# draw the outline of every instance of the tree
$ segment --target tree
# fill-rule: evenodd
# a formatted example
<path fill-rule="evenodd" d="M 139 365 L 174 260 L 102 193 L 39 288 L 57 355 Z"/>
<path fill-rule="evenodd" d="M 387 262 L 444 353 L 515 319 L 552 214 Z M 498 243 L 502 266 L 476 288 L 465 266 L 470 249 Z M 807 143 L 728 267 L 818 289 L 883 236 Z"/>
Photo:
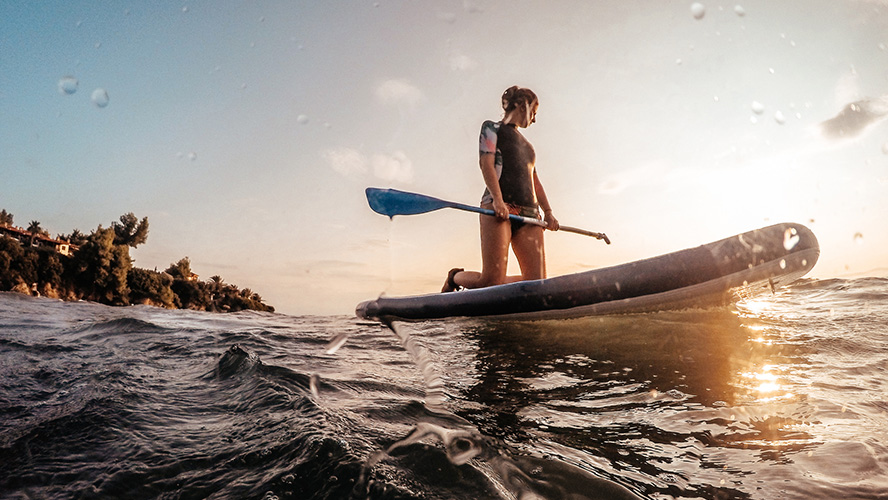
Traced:
<path fill-rule="evenodd" d="M 20 274 L 20 269 L 24 251 L 21 245 L 15 239 L 4 237 L 0 237 L 0 290 L 7 291 L 16 286 L 21 279 Z"/>
<path fill-rule="evenodd" d="M 114 243 L 118 245 L 126 245 L 135 248 L 147 241 L 148 231 L 149 226 L 147 216 L 140 221 L 132 212 L 119 217 L 120 222 L 115 222 L 111 224 L 115 234 Z"/>
<path fill-rule="evenodd" d="M 4 209 L 0 211 L 0 226 L 9 226 L 13 225 L 13 214 L 9 213 Z"/>
<path fill-rule="evenodd" d="M 201 282 L 178 278 L 173 281 L 171 288 L 176 295 L 179 307 L 186 309 L 201 310 L 207 310 L 212 304 L 205 284 Z"/>
<path fill-rule="evenodd" d="M 174 278 L 187 280 L 191 277 L 192 273 L 190 265 L 190 259 L 186 256 L 178 261 L 177 263 L 171 265 L 165 272 L 169 274 Z"/>
<path fill-rule="evenodd" d="M 80 246 L 86 243 L 88 239 L 86 235 L 82 233 L 79 229 L 74 229 L 73 232 L 68 235 L 61 234 L 57 237 L 62 240 L 68 241 L 70 244 Z"/>
<path fill-rule="evenodd" d="M 114 245 L 115 231 L 110 228 L 105 229 L 100 226 L 88 237 L 87 241 L 74 255 L 75 265 L 73 273 L 79 289 L 83 291 L 85 298 L 112 305 L 124 305 L 129 304 L 127 276 L 132 266 L 128 247 L 124 245 Z"/>
<path fill-rule="evenodd" d="M 131 302 L 136 303 L 148 300 L 161 304 L 165 307 L 174 307 L 176 298 L 171 288 L 173 280 L 168 274 L 137 268 L 133 268 L 129 270 L 128 279 L 128 283 L 130 291 L 130 298 Z"/>
<path fill-rule="evenodd" d="M 35 240 L 40 236 L 44 236 L 49 237 L 49 233 L 40 227 L 40 222 L 35 220 L 31 221 L 27 229 L 27 231 L 31 233 L 29 245 L 34 247 Z"/>
<path fill-rule="evenodd" d="M 35 221 L 31 221 L 27 229 L 30 232 L 34 235 L 49 236 L 49 233 L 41 227 L 40 221 L 33 220 Z"/>

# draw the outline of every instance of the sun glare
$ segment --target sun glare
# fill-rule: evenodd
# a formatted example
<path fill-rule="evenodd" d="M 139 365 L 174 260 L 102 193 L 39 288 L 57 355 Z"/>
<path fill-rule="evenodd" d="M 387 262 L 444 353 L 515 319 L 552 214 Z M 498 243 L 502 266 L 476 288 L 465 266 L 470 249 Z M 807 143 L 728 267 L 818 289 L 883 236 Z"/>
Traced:
<path fill-rule="evenodd" d="M 773 365 L 765 365 L 759 371 L 749 372 L 744 372 L 740 374 L 739 386 L 748 390 L 751 395 L 761 402 L 773 401 L 774 400 L 792 398 L 794 394 L 786 390 L 786 387 L 781 383 L 779 375 L 773 372 L 778 368 Z"/>

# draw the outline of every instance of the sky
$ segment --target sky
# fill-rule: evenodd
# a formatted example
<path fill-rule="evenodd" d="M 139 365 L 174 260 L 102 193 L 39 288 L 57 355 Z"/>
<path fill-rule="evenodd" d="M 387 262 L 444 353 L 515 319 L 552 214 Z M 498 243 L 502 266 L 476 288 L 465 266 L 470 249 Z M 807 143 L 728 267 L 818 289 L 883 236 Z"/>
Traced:
<path fill-rule="evenodd" d="M 537 150 L 537 170 L 560 223 L 608 234 L 613 244 L 570 233 L 546 233 L 548 272 L 557 275 L 615 265 L 703 244 L 777 222 L 797 222 L 813 229 L 822 251 L 812 278 L 888 276 L 888 5 L 887 0 L 687 1 L 249 1 L 0 1 L 0 205 L 23 227 L 35 219 L 53 235 L 106 227 L 128 212 L 150 219 L 149 241 L 131 252 L 137 267 L 163 270 L 186 255 L 202 280 L 214 275 L 258 293 L 279 312 L 290 314 L 352 314 L 357 303 L 377 296 L 436 292 L 451 267 L 480 268 L 477 215 L 454 210 L 390 219 L 371 212 L 364 196 L 365 187 L 391 187 L 469 204 L 479 203 L 484 186 L 478 166 L 478 135 L 482 121 L 501 119 L 500 94 L 513 84 L 532 88 L 541 99 L 536 123 L 523 132 Z"/>

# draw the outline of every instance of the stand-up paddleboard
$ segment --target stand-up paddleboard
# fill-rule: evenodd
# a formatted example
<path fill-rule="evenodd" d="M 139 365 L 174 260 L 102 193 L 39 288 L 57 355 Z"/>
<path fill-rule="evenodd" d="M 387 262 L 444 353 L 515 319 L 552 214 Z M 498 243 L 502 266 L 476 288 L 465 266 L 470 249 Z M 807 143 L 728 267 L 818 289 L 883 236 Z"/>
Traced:
<path fill-rule="evenodd" d="M 783 223 L 744 233 L 708 244 L 622 265 L 540 280 L 524 281 L 479 289 L 405 297 L 382 297 L 359 304 L 356 309 L 357 316 L 369 319 L 422 320 L 455 317 L 490 317 L 527 320 L 577 318 L 587 316 L 668 310 L 725 305 L 791 283 L 808 273 L 816 263 L 820 252 L 818 242 L 812 231 L 801 224 Z"/>

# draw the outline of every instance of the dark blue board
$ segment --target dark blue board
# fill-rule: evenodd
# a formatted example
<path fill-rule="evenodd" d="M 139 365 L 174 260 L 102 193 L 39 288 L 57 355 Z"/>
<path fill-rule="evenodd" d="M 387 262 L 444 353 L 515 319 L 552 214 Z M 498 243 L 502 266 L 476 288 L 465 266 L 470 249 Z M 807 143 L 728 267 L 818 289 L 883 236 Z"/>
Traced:
<path fill-rule="evenodd" d="M 455 317 L 494 317 L 508 319 L 562 319 L 588 316 L 725 305 L 737 300 L 790 283 L 807 274 L 816 263 L 820 253 L 818 242 L 812 231 L 801 224 L 783 223 L 747 232 L 708 244 L 626 264 L 540 280 L 525 281 L 473 290 L 404 297 L 383 297 L 358 304 L 356 314 L 363 318 L 421 320 Z"/>

